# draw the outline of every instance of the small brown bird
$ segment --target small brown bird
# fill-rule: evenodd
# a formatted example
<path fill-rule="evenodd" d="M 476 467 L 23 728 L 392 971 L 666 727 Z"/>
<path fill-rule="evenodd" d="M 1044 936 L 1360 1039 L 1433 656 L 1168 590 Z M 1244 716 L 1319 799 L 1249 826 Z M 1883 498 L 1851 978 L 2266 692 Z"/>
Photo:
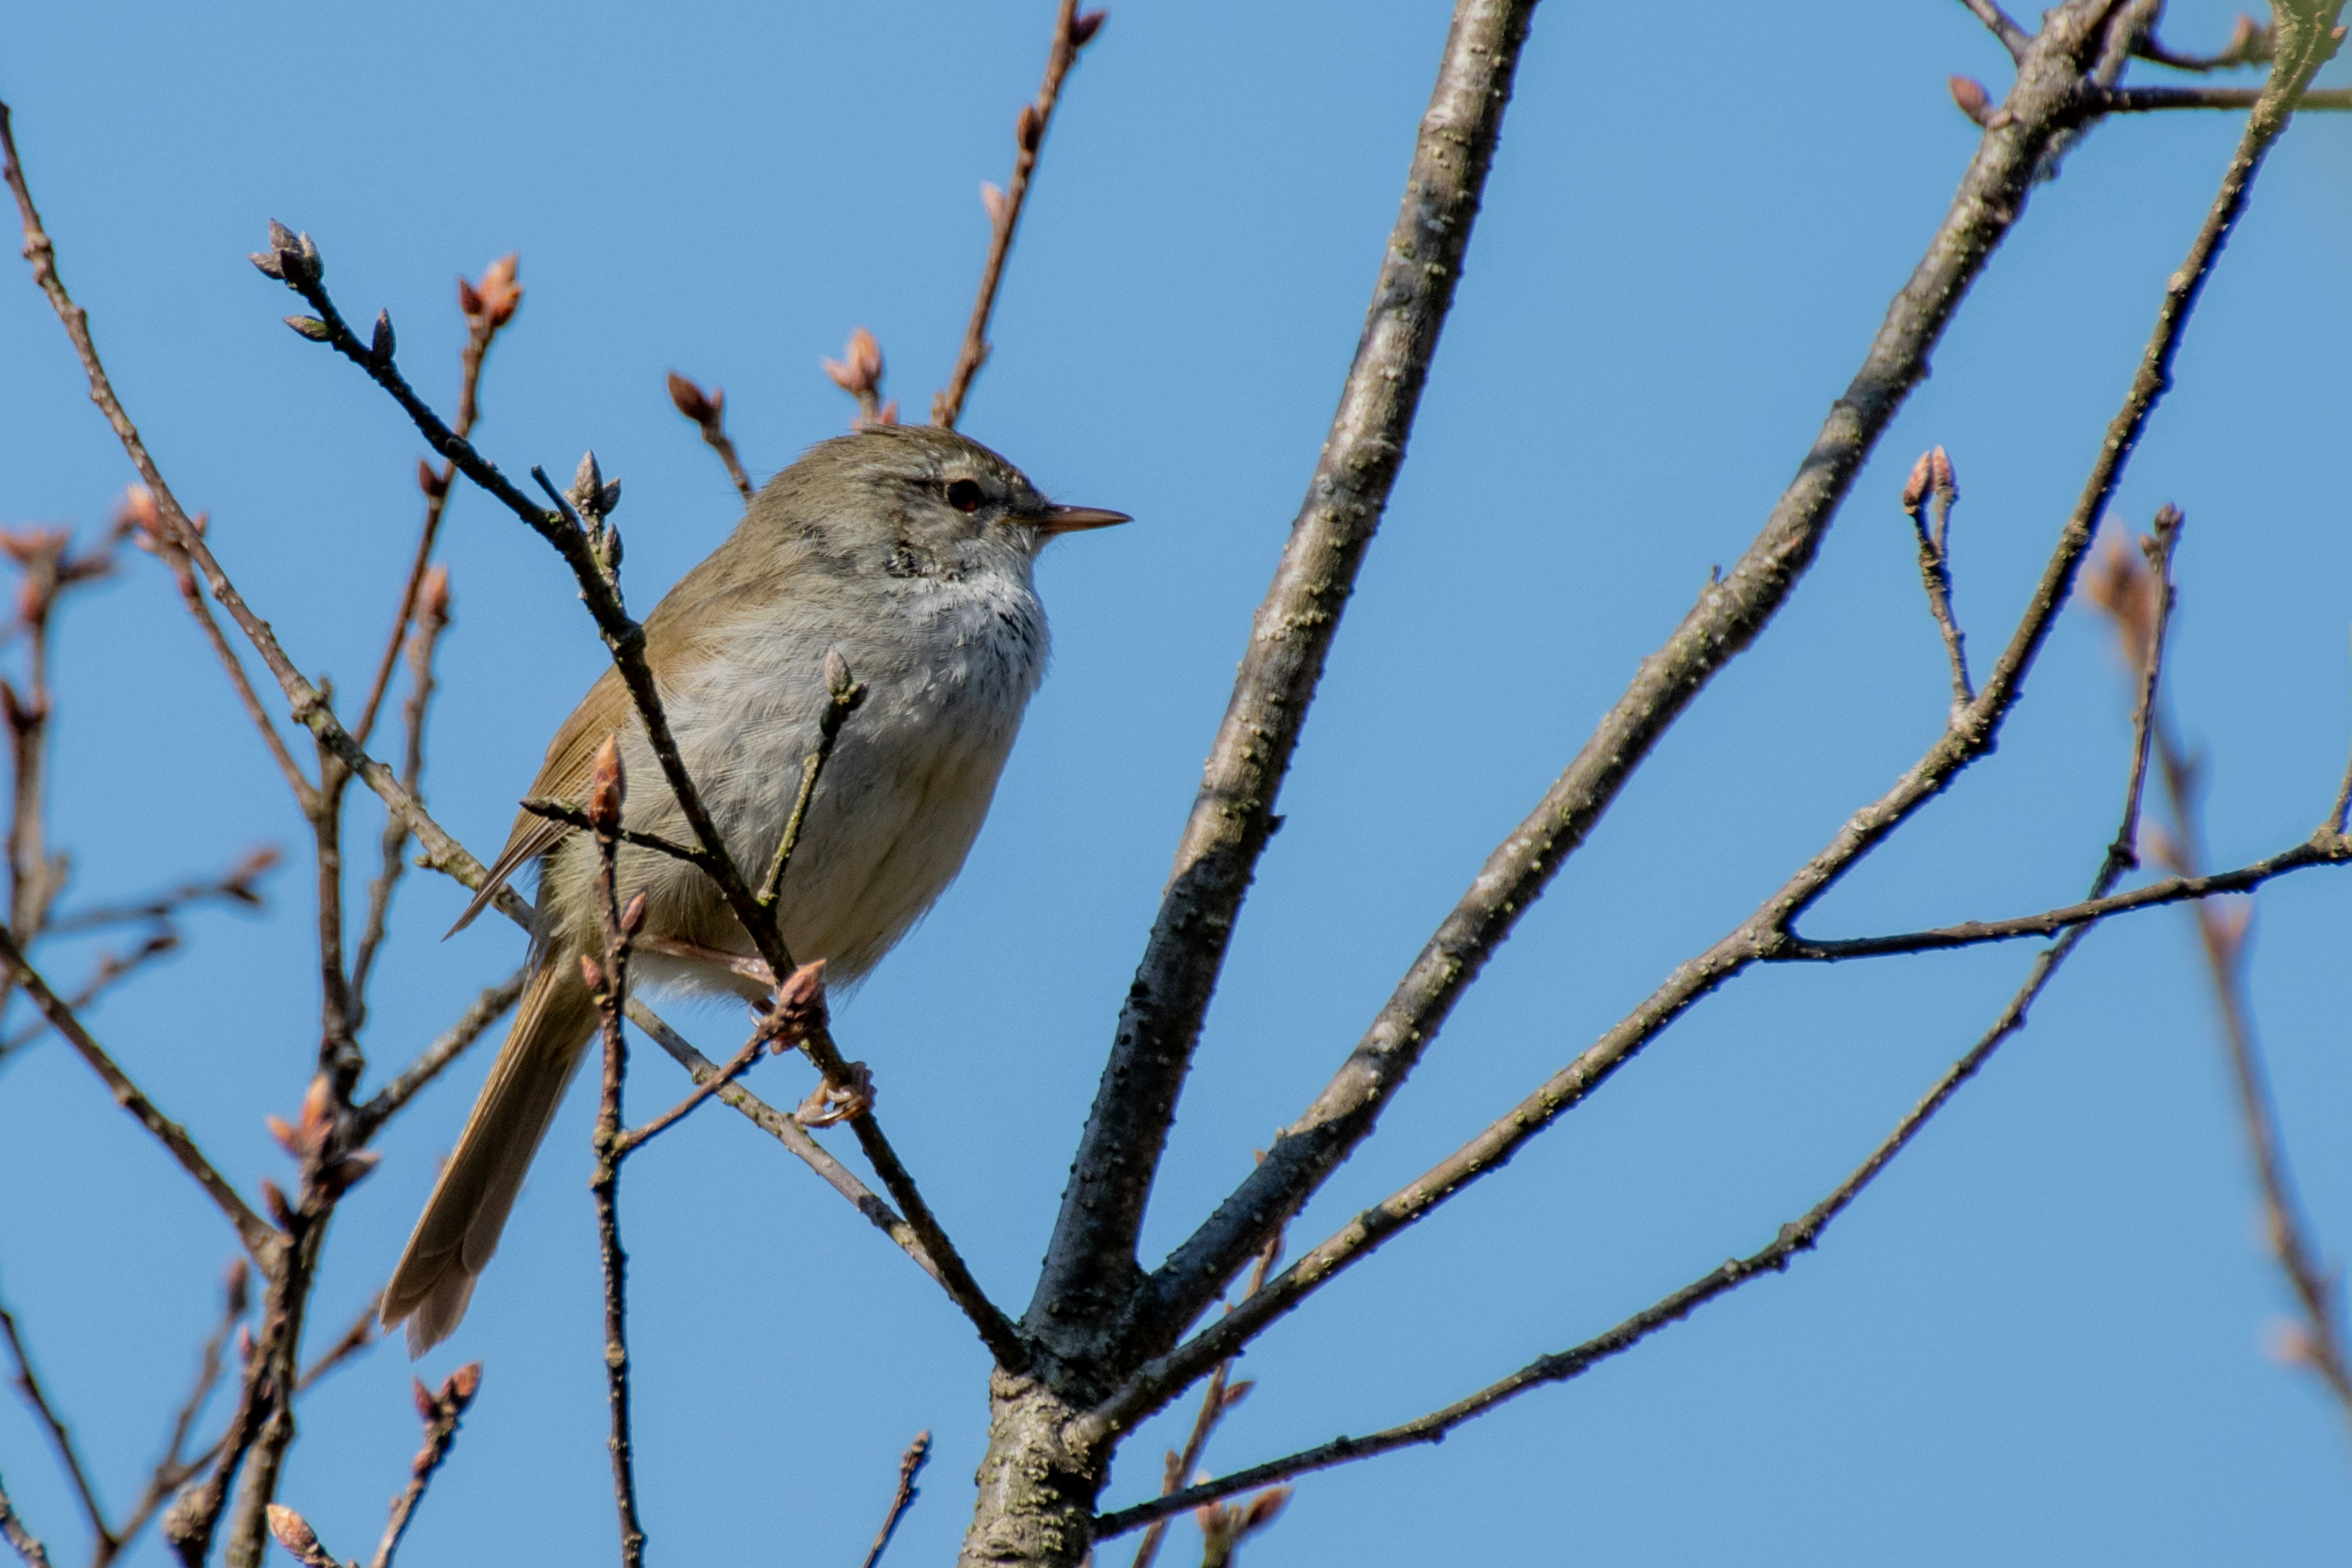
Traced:
<path fill-rule="evenodd" d="M 668 594 L 646 622 L 646 651 L 685 763 L 736 862 L 755 876 L 775 847 L 829 700 L 825 657 L 836 650 L 866 690 L 820 779 L 776 913 L 795 959 L 823 959 L 835 984 L 861 978 L 945 890 L 974 840 L 1047 655 L 1047 626 L 1031 578 L 1035 554 L 1054 536 L 1129 521 L 1124 513 L 1049 503 L 1013 465 L 969 438 L 938 427 L 888 426 L 822 443 L 763 487 L 731 535 Z M 602 948 L 593 905 L 594 846 L 583 834 L 524 812 L 460 929 L 526 861 L 541 865 L 530 973 L 508 1037 L 382 1299 L 383 1324 L 406 1323 L 417 1354 L 456 1330 L 597 1020 L 578 959 Z M 768 989 L 729 961 L 755 955 L 752 943 L 704 873 L 670 857 L 624 846 L 619 861 L 622 901 L 646 894 L 640 978 L 652 985 L 761 999 Z M 530 795 L 577 801 L 600 743 L 615 735 L 631 781 L 625 825 L 682 841 L 691 837 L 616 671 L 606 670 L 555 734 Z"/>

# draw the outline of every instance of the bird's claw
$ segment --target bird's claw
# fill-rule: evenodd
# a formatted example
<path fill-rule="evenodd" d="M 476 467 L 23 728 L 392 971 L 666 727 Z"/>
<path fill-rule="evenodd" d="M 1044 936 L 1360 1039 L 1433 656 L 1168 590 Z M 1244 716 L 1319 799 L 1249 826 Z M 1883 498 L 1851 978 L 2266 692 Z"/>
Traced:
<path fill-rule="evenodd" d="M 872 1073 L 864 1062 L 845 1063 L 849 1081 L 845 1084 L 827 1081 L 810 1093 L 794 1112 L 794 1119 L 806 1129 L 823 1129 L 866 1115 L 872 1108 L 875 1098 Z"/>

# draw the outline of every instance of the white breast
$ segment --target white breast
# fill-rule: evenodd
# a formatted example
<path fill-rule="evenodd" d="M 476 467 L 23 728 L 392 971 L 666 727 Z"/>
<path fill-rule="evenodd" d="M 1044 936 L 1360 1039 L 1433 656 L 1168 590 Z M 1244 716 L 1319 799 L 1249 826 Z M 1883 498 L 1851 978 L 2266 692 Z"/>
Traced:
<path fill-rule="evenodd" d="M 1043 678 L 1048 650 L 1045 621 L 1023 558 L 951 578 L 895 577 L 872 590 L 860 584 L 861 606 L 831 598 L 792 605 L 777 618 L 745 625 L 692 679 L 663 693 L 683 755 L 738 861 L 755 880 L 769 864 L 828 700 L 822 670 L 827 648 L 838 648 L 866 695 L 845 723 L 815 796 L 780 901 L 783 934 L 796 962 L 824 958 L 836 984 L 859 979 L 953 880 L 980 829 L 1028 700 Z"/>

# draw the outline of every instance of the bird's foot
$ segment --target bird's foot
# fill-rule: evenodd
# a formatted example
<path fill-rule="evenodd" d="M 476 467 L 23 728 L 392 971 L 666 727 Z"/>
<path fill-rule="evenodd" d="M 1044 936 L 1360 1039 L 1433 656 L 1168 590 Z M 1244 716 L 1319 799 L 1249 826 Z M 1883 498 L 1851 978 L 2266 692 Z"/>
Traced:
<path fill-rule="evenodd" d="M 794 1112 L 795 1120 L 808 1129 L 822 1129 L 863 1116 L 871 1110 L 875 1099 L 872 1074 L 864 1062 L 845 1062 L 848 1083 L 824 1082 L 805 1099 Z"/>

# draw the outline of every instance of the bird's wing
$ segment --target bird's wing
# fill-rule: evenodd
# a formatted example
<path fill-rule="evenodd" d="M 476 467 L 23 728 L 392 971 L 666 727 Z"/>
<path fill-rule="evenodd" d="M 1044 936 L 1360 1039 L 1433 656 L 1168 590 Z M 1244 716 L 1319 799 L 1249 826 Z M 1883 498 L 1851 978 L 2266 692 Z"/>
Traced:
<path fill-rule="evenodd" d="M 635 721 L 633 707 L 617 670 L 608 668 L 555 733 L 530 794 L 536 798 L 575 799 L 584 794 L 596 749 L 605 737 Z M 571 827 L 523 810 L 518 815 L 505 847 L 489 869 L 487 879 L 448 933 L 453 935 L 469 925 L 522 866 L 551 849 Z"/>

